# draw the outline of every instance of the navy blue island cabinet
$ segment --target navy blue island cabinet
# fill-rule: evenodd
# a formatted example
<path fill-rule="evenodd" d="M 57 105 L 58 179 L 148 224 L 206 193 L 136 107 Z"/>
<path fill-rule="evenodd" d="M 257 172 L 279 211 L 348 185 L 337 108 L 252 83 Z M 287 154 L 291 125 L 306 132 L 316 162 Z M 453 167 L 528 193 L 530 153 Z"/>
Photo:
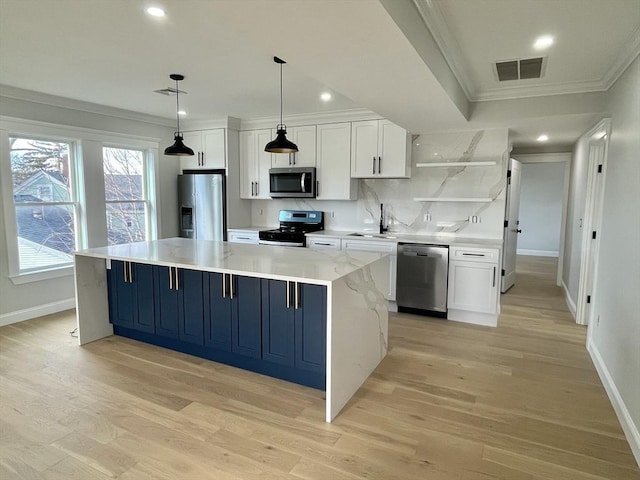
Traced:
<path fill-rule="evenodd" d="M 109 317 L 116 334 L 275 377 L 320 389 L 325 389 L 326 369 L 326 287 L 292 281 L 275 280 L 224 273 L 206 272 L 175 267 L 157 266 L 112 260 L 108 276 L 109 298 Z"/>

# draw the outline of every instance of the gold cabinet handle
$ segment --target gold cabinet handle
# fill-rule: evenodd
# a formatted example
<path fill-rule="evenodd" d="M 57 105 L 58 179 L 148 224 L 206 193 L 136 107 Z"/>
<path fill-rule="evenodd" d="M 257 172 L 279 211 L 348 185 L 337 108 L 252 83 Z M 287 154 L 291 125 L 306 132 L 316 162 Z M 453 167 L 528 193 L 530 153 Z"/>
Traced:
<path fill-rule="evenodd" d="M 286 281 L 286 308 L 289 309 L 290 307 L 290 282 L 288 281 Z"/>
<path fill-rule="evenodd" d="M 172 291 L 173 289 L 173 281 L 172 268 L 173 267 L 169 266 L 169 287 Z"/>
<path fill-rule="evenodd" d="M 128 262 L 129 278 L 129 283 L 133 283 L 132 270 L 132 262 Z"/>
<path fill-rule="evenodd" d="M 175 289 L 178 290 L 180 289 L 179 282 L 179 271 L 178 267 L 174 267 L 175 271 Z"/>
<path fill-rule="evenodd" d="M 224 272 L 222 275 L 222 298 L 226 298 L 226 275 Z"/>
<path fill-rule="evenodd" d="M 229 274 L 230 282 L 230 299 L 233 299 L 234 297 L 233 280 L 233 274 Z"/>
<path fill-rule="evenodd" d="M 295 301 L 294 299 L 295 305 L 295 306 L 296 311 L 299 307 L 299 283 L 297 282 L 296 281 L 294 287 Z"/>

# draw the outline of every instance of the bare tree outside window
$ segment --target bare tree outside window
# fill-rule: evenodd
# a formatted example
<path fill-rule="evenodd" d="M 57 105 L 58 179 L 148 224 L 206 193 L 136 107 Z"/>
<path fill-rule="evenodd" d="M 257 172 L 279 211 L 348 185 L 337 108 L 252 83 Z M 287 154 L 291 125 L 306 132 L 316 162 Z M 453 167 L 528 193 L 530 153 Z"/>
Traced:
<path fill-rule="evenodd" d="M 15 137 L 9 137 L 14 205 L 18 238 L 19 264 L 20 271 L 31 271 L 72 264 L 72 254 L 76 244 L 75 219 L 76 204 L 70 174 L 70 165 L 71 145 L 67 142 Z"/>
<path fill-rule="evenodd" d="M 145 180 L 145 156 L 143 151 L 121 148 L 103 147 L 103 166 L 104 172 L 108 243 L 112 245 L 142 241 L 146 240 L 147 204 Z"/>

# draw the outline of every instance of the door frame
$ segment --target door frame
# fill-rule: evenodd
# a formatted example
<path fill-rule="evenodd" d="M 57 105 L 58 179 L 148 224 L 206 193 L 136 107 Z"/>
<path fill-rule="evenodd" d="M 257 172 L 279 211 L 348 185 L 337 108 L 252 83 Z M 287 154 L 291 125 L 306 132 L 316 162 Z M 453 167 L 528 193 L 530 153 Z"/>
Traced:
<path fill-rule="evenodd" d="M 588 133 L 589 138 L 588 167 L 585 201 L 585 208 L 583 218 L 583 231 L 581 245 L 581 251 L 580 272 L 576 305 L 576 324 L 587 325 L 591 323 L 591 317 L 596 299 L 596 288 L 600 241 L 601 237 L 602 214 L 609 140 L 611 128 L 611 118 L 601 120 Z M 591 153 L 600 148 L 601 154 L 598 158 Z M 590 294 L 591 302 L 587 308 L 587 298 Z M 597 232 L 595 240 L 591 237 L 593 231 Z M 602 172 L 598 173 L 598 165 L 602 165 Z"/>

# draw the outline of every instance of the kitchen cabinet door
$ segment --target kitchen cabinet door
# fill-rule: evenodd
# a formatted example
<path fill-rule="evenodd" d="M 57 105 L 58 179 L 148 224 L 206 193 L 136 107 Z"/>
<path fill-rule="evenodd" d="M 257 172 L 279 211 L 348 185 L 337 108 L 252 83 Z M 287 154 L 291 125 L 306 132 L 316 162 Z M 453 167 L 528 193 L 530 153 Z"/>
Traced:
<path fill-rule="evenodd" d="M 317 153 L 316 157 L 317 169 L 317 200 L 355 200 L 357 196 L 357 180 L 351 178 L 351 124 L 347 123 L 317 125 Z"/>
<path fill-rule="evenodd" d="M 155 329 L 154 322 L 154 292 L 153 269 L 148 265 L 113 260 L 108 275 L 109 316 L 111 324 L 154 334 Z"/>
<path fill-rule="evenodd" d="M 175 270 L 173 267 L 155 266 L 155 304 L 156 308 L 155 321 L 155 330 L 157 335 L 177 339 L 179 338 L 180 324 L 180 310 L 181 306 L 180 291 L 175 288 L 176 278 Z"/>
<path fill-rule="evenodd" d="M 179 339 L 183 341 L 199 345 L 204 345 L 204 309 L 205 295 L 203 279 L 204 273 L 200 271 L 185 269 L 177 269 L 177 285 L 174 286 L 178 290 L 179 308 Z"/>
<path fill-rule="evenodd" d="M 205 345 L 231 353 L 232 345 L 232 311 L 229 284 L 231 275 L 218 273 L 208 273 L 208 301 L 205 305 L 205 337 L 204 341 Z"/>
<path fill-rule="evenodd" d="M 352 122 L 351 174 L 355 178 L 410 178 L 410 168 L 411 148 L 409 135 L 406 130 L 387 120 L 371 120 L 373 121 Z"/>
<path fill-rule="evenodd" d="M 182 170 L 193 169 L 222 169 L 226 168 L 226 154 L 225 129 L 216 129 L 200 131 L 184 132 L 183 135 L 184 144 L 194 150 L 195 156 L 184 156 L 180 157 L 180 165 Z"/>
<path fill-rule="evenodd" d="M 261 358 L 261 331 L 262 319 L 261 296 L 261 284 L 259 278 L 248 277 L 235 275 L 230 275 L 231 279 L 230 286 L 230 296 L 232 300 L 232 352 L 254 358 Z"/>
<path fill-rule="evenodd" d="M 297 289 L 297 296 L 294 291 L 294 310 L 295 324 L 294 328 L 295 338 L 295 360 L 294 364 L 297 369 L 323 374 L 326 372 L 326 287 L 296 282 L 293 287 Z"/>
<path fill-rule="evenodd" d="M 499 274 L 497 264 L 474 261 L 456 261 L 450 261 L 449 268 L 448 308 L 491 314 L 496 313 L 498 296 L 497 289 Z"/>
<path fill-rule="evenodd" d="M 240 173 L 240 197 L 244 199 L 269 199 L 269 169 L 271 166 L 271 153 L 265 152 L 264 148 L 267 143 L 272 140 L 271 135 L 271 130 L 266 129 L 262 130 L 244 131 L 239 133 Z"/>
<path fill-rule="evenodd" d="M 272 154 L 272 167 L 276 168 L 301 167 L 316 167 L 316 125 L 308 125 L 310 126 L 291 127 L 287 129 L 287 138 L 298 146 L 299 151 L 291 154 Z M 272 130 L 272 137 L 275 138 L 276 130 Z"/>
<path fill-rule="evenodd" d="M 262 331 L 262 359 L 268 361 L 289 366 L 294 366 L 294 315 L 295 311 L 293 303 L 294 298 L 293 294 L 294 282 L 262 279 L 262 310 L 263 314 Z"/>

